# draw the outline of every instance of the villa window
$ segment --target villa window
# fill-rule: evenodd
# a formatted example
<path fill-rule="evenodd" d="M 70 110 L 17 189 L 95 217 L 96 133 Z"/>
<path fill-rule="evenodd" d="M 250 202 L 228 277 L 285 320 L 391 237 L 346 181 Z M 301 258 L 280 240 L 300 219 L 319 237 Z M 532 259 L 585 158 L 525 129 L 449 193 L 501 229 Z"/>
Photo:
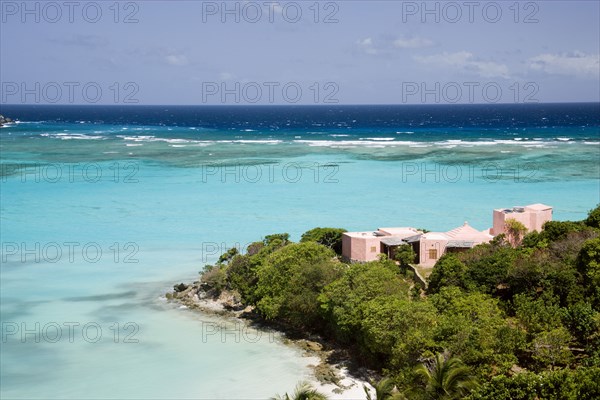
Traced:
<path fill-rule="evenodd" d="M 438 257 L 437 249 L 429 249 L 428 251 L 429 259 L 437 259 Z"/>
<path fill-rule="evenodd" d="M 371 250 L 370 248 L 371 253 L 375 253 L 377 250 L 376 246 L 371 246 Z"/>

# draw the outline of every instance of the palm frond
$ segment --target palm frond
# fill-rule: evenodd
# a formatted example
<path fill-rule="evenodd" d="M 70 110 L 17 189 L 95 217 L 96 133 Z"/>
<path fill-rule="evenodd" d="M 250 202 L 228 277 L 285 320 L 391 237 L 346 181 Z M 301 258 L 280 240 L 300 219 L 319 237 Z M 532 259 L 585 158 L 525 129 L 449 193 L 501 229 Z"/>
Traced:
<path fill-rule="evenodd" d="M 430 362 L 421 364 L 414 369 L 415 374 L 423 380 L 425 386 L 422 390 L 426 396 L 432 399 L 460 399 L 477 387 L 477 383 L 474 377 L 470 373 L 470 369 L 463 364 L 461 360 L 455 357 L 451 357 L 447 354 L 442 354 L 438 353 Z"/>
<path fill-rule="evenodd" d="M 304 381 L 298 383 L 295 388 L 291 398 L 287 393 L 283 397 L 278 395 L 272 399 L 277 400 L 327 400 L 327 396 L 319 392 L 310 385 L 310 383 Z"/>

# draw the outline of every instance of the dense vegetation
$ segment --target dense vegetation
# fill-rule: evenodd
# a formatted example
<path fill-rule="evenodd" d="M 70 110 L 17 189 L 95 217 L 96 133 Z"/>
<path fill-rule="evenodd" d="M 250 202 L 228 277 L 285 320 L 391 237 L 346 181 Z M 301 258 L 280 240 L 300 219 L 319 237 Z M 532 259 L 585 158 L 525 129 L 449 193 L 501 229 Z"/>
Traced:
<path fill-rule="evenodd" d="M 317 228 L 304 234 L 300 243 L 291 243 L 287 234 L 271 235 L 249 247 L 246 254 L 239 254 L 234 250 L 224 254 L 216 265 L 208 267 L 202 279 L 210 286 L 238 292 L 244 304 L 255 306 L 258 313 L 267 320 L 273 320 L 299 332 L 317 333 L 351 350 L 360 362 L 378 370 L 407 398 L 534 399 L 600 399 L 600 207 L 596 207 L 583 222 L 548 222 L 541 233 L 534 232 L 524 235 L 518 225 L 513 226 L 508 238 L 501 235 L 488 244 L 479 245 L 469 251 L 445 255 L 436 264 L 424 292 L 414 283 L 406 262 L 415 256 L 406 247 L 397 252 L 398 263 L 383 257 L 377 261 L 361 264 L 345 264 L 339 260 L 341 229 Z M 465 383 L 447 392 L 440 374 L 442 367 L 448 373 L 462 376 Z"/>

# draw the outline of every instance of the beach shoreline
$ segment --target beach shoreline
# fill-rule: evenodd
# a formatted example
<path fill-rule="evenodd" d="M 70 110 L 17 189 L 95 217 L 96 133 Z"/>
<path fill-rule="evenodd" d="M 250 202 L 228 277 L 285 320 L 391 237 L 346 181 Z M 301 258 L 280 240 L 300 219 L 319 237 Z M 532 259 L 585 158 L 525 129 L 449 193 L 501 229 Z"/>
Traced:
<path fill-rule="evenodd" d="M 317 335 L 302 335 L 295 332 L 290 332 L 280 325 L 270 324 L 255 313 L 253 306 L 243 306 L 232 292 L 225 290 L 218 294 L 203 290 L 200 281 L 189 284 L 175 284 L 173 292 L 168 292 L 165 296 L 168 301 L 180 304 L 180 308 L 184 308 L 197 313 L 235 321 L 242 324 L 246 327 L 268 332 L 281 338 L 281 343 L 301 351 L 303 356 L 308 359 L 308 366 L 311 370 L 311 378 L 306 380 L 316 389 L 331 399 L 348 400 L 365 399 L 365 385 L 373 395 L 373 387 L 368 383 L 377 377 L 375 373 L 365 368 L 357 368 L 353 366 L 351 357 L 346 350 L 334 345 Z M 287 392 L 292 392 L 294 388 L 290 387 Z"/>

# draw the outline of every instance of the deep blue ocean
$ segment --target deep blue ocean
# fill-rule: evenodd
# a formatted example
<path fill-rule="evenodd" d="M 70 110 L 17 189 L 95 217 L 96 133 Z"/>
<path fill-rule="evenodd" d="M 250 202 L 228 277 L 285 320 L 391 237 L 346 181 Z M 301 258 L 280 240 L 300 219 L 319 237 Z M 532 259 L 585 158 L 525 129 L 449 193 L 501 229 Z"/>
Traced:
<path fill-rule="evenodd" d="M 575 103 L 553 104 L 420 105 L 260 106 L 100 106 L 0 105 L 0 112 L 27 121 L 44 121 L 50 123 L 89 123 L 95 125 L 123 125 L 201 128 L 207 131 L 189 133 L 189 138 L 204 139 L 231 138 L 231 132 L 243 132 L 244 138 L 253 139 L 276 137 L 282 139 L 301 133 L 311 132 L 315 138 L 327 138 L 333 133 L 344 133 L 357 138 L 367 133 L 377 135 L 400 134 L 415 134 L 410 140 L 479 139 L 485 138 L 502 139 L 514 139 L 516 130 L 532 129 L 542 137 L 552 139 L 558 129 L 573 129 L 574 139 L 597 139 L 600 122 L 600 103 Z"/>
<path fill-rule="evenodd" d="M 1 318 L 2 322 L 1 397 L 30 399 L 165 398 L 266 398 L 290 389 L 297 381 L 310 378 L 310 360 L 266 334 L 249 336 L 232 322 L 195 314 L 165 301 L 164 295 L 176 282 L 191 281 L 204 266 L 230 247 L 239 247 L 272 233 L 287 232 L 297 241 L 303 232 L 317 226 L 335 226 L 358 231 L 387 226 L 411 226 L 444 231 L 461 225 L 466 220 L 480 231 L 491 226 L 493 208 L 542 203 L 554 206 L 554 220 L 579 220 L 600 202 L 600 103 L 575 104 L 378 106 L 199 106 L 0 106 L 0 113 L 18 121 L 0 128 Z"/>

